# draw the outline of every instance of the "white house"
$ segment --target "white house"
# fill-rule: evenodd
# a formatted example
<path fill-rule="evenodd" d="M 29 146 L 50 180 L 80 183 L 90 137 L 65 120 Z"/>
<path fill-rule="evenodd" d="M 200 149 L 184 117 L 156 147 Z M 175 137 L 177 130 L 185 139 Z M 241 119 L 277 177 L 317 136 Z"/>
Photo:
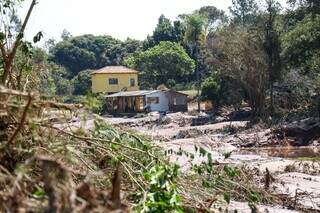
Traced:
<path fill-rule="evenodd" d="M 116 93 L 106 96 L 107 100 L 107 110 L 110 112 L 117 112 L 124 113 L 122 112 L 131 113 L 149 111 L 157 111 L 161 112 L 176 111 L 187 111 L 187 95 L 182 93 L 170 90 L 143 90 L 139 91 L 135 91 L 121 92 Z"/>

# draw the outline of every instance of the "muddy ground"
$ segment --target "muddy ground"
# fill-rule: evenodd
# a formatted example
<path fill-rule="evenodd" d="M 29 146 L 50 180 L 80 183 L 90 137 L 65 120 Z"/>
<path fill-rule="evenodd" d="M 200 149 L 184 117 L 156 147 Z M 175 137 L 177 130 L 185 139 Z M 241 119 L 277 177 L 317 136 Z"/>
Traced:
<path fill-rule="evenodd" d="M 257 126 L 248 128 L 248 120 L 236 121 L 228 121 L 228 118 L 222 117 L 213 117 L 204 113 L 197 115 L 193 115 L 186 113 L 172 113 L 164 115 L 157 113 L 151 113 L 146 116 L 138 118 L 121 117 L 117 118 L 115 117 L 103 118 L 108 122 L 125 129 L 129 128 L 152 137 L 157 144 L 167 150 L 181 150 L 191 153 L 195 153 L 195 145 L 200 146 L 211 152 L 214 159 L 221 163 L 225 161 L 231 164 L 244 165 L 250 168 L 260 170 L 262 175 L 267 167 L 275 180 L 270 187 L 274 193 L 281 194 L 288 194 L 292 197 L 295 197 L 297 203 L 303 205 L 308 210 L 320 211 L 320 160 L 319 162 L 320 150 L 319 141 L 312 141 L 311 145 L 306 147 L 295 147 L 291 146 L 284 141 L 276 141 L 272 136 L 272 130 Z M 170 160 L 180 165 L 183 171 L 187 171 L 190 166 L 190 160 L 185 156 L 179 156 L 172 154 Z M 245 203 L 233 201 L 229 206 L 229 210 L 237 209 L 241 212 L 250 212 L 249 206 Z M 293 211 L 273 206 L 259 206 L 260 210 L 271 212 L 293 212 Z M 205 157 L 196 156 L 191 164 L 196 164 L 206 160 Z M 224 157 L 225 152 L 232 152 L 231 156 L 226 161 Z"/>
<path fill-rule="evenodd" d="M 157 145 L 162 147 L 166 150 L 171 150 L 175 151 L 182 150 L 189 153 L 196 153 L 195 146 L 202 147 L 212 154 L 214 160 L 220 163 L 228 163 L 258 170 L 260 175 L 263 175 L 267 168 L 274 179 L 270 187 L 271 193 L 289 195 L 294 198 L 297 205 L 302 205 L 306 211 L 320 211 L 320 144 L 318 140 L 312 141 L 310 145 L 305 147 L 296 147 L 292 146 L 285 140 L 280 141 L 272 137 L 272 130 L 257 125 L 248 127 L 249 121 L 244 119 L 237 121 L 232 121 L 227 117 L 214 117 L 205 113 L 196 114 L 186 113 L 170 113 L 163 115 L 153 112 L 146 115 L 137 115 L 134 117 L 117 117 L 105 116 L 100 118 L 111 124 L 126 130 L 130 129 L 144 134 L 150 136 Z M 199 164 L 208 158 L 196 155 L 191 163 L 189 157 L 172 154 L 170 160 L 180 165 L 183 171 L 186 173 L 192 164 Z M 228 207 L 229 210 L 236 209 L 241 210 L 237 212 L 251 212 L 250 208 L 247 203 L 232 201 Z M 296 212 L 294 211 L 275 206 L 258 206 L 261 212 Z M 85 122 L 74 122 L 73 126 L 89 129 L 93 127 L 93 119 L 89 119 Z M 224 158 L 224 153 L 232 152 L 231 156 L 227 159 Z"/>

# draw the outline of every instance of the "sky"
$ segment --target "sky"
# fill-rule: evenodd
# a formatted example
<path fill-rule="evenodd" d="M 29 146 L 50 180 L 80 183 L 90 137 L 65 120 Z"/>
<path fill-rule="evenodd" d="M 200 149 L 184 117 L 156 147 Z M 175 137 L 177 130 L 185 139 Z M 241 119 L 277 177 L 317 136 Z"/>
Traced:
<path fill-rule="evenodd" d="M 203 6 L 211 5 L 227 11 L 231 4 L 231 0 L 38 0 L 38 3 L 34 9 L 33 13 L 29 22 L 25 33 L 28 40 L 33 38 L 38 31 L 43 31 L 45 40 L 52 38 L 59 40 L 62 32 L 65 28 L 74 36 L 85 34 L 104 35 L 110 35 L 116 38 L 123 40 L 129 37 L 140 40 L 145 39 L 147 35 L 152 33 L 157 23 L 159 16 L 162 14 L 174 21 L 179 14 L 185 13 L 189 13 Z M 19 11 L 20 16 L 24 17 L 31 0 L 26 0 Z"/>

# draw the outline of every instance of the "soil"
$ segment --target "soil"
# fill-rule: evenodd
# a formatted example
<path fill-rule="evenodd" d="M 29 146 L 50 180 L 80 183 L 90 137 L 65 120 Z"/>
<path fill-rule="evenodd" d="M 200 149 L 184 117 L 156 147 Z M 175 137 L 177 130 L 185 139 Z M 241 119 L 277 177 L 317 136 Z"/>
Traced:
<path fill-rule="evenodd" d="M 177 151 L 181 150 L 185 152 L 195 154 L 196 150 L 195 145 L 203 148 L 210 152 L 215 160 L 221 163 L 226 163 L 246 166 L 250 168 L 259 170 L 262 175 L 267 168 L 275 180 L 271 185 L 272 192 L 280 195 L 285 194 L 295 199 L 296 204 L 304 206 L 306 210 L 320 211 L 320 162 L 319 158 L 320 154 L 319 139 L 310 142 L 308 147 L 293 147 L 291 143 L 293 139 L 287 140 L 285 138 L 279 139 L 274 136 L 273 129 L 264 128 L 259 126 L 248 127 L 249 120 L 229 121 L 227 117 L 216 117 L 203 113 L 199 114 L 195 113 L 171 113 L 164 115 L 154 112 L 142 117 L 134 118 L 118 117 L 99 117 L 107 122 L 123 128 L 129 128 L 152 137 L 156 144 L 167 150 Z M 183 171 L 187 172 L 191 164 L 198 164 L 208 159 L 197 154 L 191 163 L 189 157 L 172 154 L 170 160 L 180 165 Z M 236 209 L 244 209 L 240 212 L 251 212 L 247 203 L 232 201 L 228 208 L 229 210 Z M 295 212 L 276 206 L 259 206 L 260 212 Z M 75 122 L 71 125 L 75 127 L 93 128 L 93 119 L 88 119 L 86 123 Z M 199 118 L 208 121 L 202 125 L 194 125 Z M 226 161 L 224 158 L 224 153 L 232 152 L 231 156 Z"/>

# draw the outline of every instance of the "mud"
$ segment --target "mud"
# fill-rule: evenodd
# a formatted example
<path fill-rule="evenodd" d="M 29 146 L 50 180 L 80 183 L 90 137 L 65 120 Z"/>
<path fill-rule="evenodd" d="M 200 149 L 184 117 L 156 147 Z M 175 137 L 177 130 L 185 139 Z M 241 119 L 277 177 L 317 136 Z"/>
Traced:
<path fill-rule="evenodd" d="M 296 199 L 296 205 L 302 205 L 308 210 L 320 211 L 320 161 L 316 161 L 320 155 L 320 149 L 319 144 L 316 140 L 313 147 L 295 147 L 289 146 L 289 143 L 276 141 L 270 137 L 272 130 L 259 127 L 248 128 L 248 121 L 225 121 L 225 118 L 213 118 L 210 122 L 203 125 L 194 126 L 194 120 L 200 117 L 211 117 L 204 113 L 191 115 L 187 113 L 173 113 L 165 115 L 161 115 L 158 113 L 151 113 L 143 117 L 135 118 L 125 118 L 103 117 L 102 119 L 109 123 L 122 127 L 132 129 L 152 137 L 157 145 L 163 147 L 164 150 L 181 151 L 195 155 L 191 161 L 188 156 L 172 154 L 169 156 L 171 161 L 180 165 L 183 171 L 187 172 L 192 164 L 199 164 L 208 158 L 197 155 L 197 147 L 201 147 L 211 153 L 214 161 L 243 166 L 254 169 L 259 170 L 261 175 L 267 168 L 275 179 L 270 188 L 271 188 L 275 194 L 285 194 Z M 235 209 L 242 210 L 239 212 L 251 212 L 247 203 L 244 203 L 232 201 L 228 208 L 230 210 Z M 259 206 L 260 212 L 294 212 L 274 206 Z M 88 120 L 86 124 L 82 124 L 75 122 L 73 125 L 91 129 L 94 121 Z M 223 155 L 228 152 L 232 152 L 230 158 L 225 159 Z M 300 158 L 306 158 L 302 162 Z"/>

